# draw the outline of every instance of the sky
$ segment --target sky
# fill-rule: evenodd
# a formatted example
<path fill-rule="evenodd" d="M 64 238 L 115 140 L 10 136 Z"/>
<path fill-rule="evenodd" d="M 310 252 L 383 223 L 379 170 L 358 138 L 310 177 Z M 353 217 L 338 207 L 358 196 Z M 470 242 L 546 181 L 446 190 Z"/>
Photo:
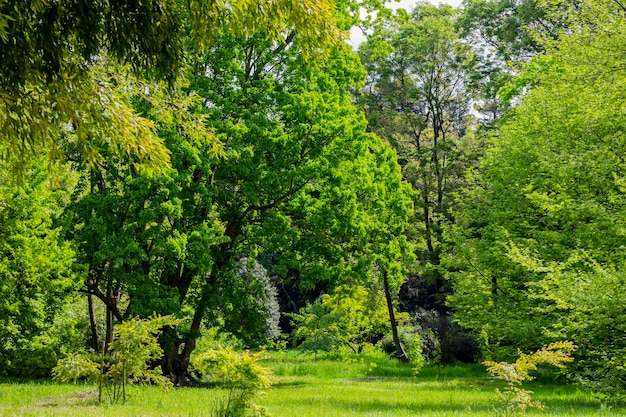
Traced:
<path fill-rule="evenodd" d="M 403 8 L 410 11 L 419 0 L 402 0 L 398 2 L 394 1 L 388 1 L 387 6 L 392 9 Z M 356 28 L 352 30 L 350 42 L 355 48 L 365 40 L 364 36 L 360 29 Z M 430 3 L 435 4 L 449 4 L 454 7 L 461 6 L 462 0 L 429 0 Z"/>
<path fill-rule="evenodd" d="M 388 3 L 389 7 L 396 8 L 402 7 L 409 10 L 417 3 L 417 0 L 401 0 L 400 2 L 390 1 Z M 431 0 L 430 3 L 435 4 L 449 4 L 457 8 L 462 2 L 462 0 Z"/>

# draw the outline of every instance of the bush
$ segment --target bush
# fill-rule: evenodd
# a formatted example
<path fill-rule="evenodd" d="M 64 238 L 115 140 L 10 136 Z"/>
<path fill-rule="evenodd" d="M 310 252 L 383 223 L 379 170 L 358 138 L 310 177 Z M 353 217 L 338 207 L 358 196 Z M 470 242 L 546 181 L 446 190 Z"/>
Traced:
<path fill-rule="evenodd" d="M 203 383 L 213 386 L 217 386 L 227 389 L 227 397 L 212 413 L 212 417 L 241 417 L 249 415 L 256 416 L 267 416 L 268 412 L 254 402 L 265 390 L 270 388 L 272 383 L 272 376 L 270 370 L 260 365 L 261 353 L 253 354 L 248 352 L 238 353 L 230 348 L 219 348 L 196 355 L 192 358 L 192 367 L 201 374 Z"/>
<path fill-rule="evenodd" d="M 519 353 L 519 357 L 515 363 L 486 361 L 487 371 L 491 374 L 506 381 L 507 385 L 503 391 L 495 389 L 502 407 L 502 411 L 501 415 L 507 417 L 523 412 L 530 407 L 541 409 L 543 407 L 541 403 L 537 401 L 533 401 L 531 397 L 532 392 L 521 388 L 522 382 L 534 379 L 529 373 L 537 370 L 538 365 L 543 364 L 548 364 L 561 368 L 565 368 L 564 363 L 574 361 L 569 352 L 574 351 L 577 347 L 570 342 L 555 342 L 531 354 Z"/>
<path fill-rule="evenodd" d="M 317 301 L 302 308 L 298 314 L 290 314 L 295 330 L 293 334 L 294 341 L 301 350 L 329 352 L 333 351 L 350 350 L 354 355 L 369 349 L 386 335 L 390 333 L 389 317 L 385 300 L 379 290 L 358 286 L 341 286 L 336 289 L 334 295 L 325 294 Z M 396 313 L 396 317 L 399 322 L 406 321 L 406 313 Z"/>

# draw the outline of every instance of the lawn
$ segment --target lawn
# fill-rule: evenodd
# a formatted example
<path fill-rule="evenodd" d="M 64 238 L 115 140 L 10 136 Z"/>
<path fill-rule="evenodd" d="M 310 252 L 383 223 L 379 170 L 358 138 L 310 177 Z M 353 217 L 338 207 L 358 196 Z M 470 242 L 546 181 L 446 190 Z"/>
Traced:
<path fill-rule="evenodd" d="M 275 386 L 259 401 L 274 417 L 397 416 L 462 417 L 493 417 L 497 415 L 495 388 L 503 384 L 499 381 L 490 379 L 481 366 L 457 366 L 442 368 L 428 367 L 416 377 L 412 377 L 410 368 L 378 357 L 347 361 L 313 359 L 311 356 L 273 355 L 264 363 L 272 368 L 276 376 Z M 224 391 L 204 388 L 180 388 L 165 392 L 155 387 L 131 387 L 126 404 L 98 404 L 96 387 L 87 385 L 55 384 L 49 381 L 15 381 L 5 380 L 0 383 L 0 416 L 160 416 L 211 417 L 214 406 L 224 395 Z M 626 408 L 604 406 L 593 396 L 570 386 L 563 385 L 547 378 L 529 384 L 528 388 L 535 392 L 534 397 L 546 406 L 546 410 L 529 410 L 525 415 L 532 416 L 572 417 L 595 416 L 626 416 Z"/>

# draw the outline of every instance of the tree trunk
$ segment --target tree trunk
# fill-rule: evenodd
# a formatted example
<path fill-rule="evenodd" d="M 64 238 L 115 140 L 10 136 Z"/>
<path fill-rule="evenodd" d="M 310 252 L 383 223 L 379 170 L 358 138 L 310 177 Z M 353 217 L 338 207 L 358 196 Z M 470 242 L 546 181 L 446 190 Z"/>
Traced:
<path fill-rule="evenodd" d="M 101 343 L 99 333 L 98 333 L 96 316 L 92 293 L 87 295 L 88 306 L 89 318 L 91 333 L 91 347 L 97 352 L 101 351 Z"/>
<path fill-rule="evenodd" d="M 388 275 L 386 270 L 383 270 L 383 283 L 385 295 L 387 303 L 388 310 L 394 343 L 396 350 L 396 357 L 402 362 L 409 363 L 409 357 L 403 347 L 398 334 L 397 323 L 395 317 L 388 279 Z"/>
<path fill-rule="evenodd" d="M 104 345 L 104 351 L 108 353 L 110 345 L 113 341 L 114 323 L 114 315 L 113 310 L 114 302 L 113 291 L 113 287 L 111 281 L 108 281 L 107 285 L 106 296 L 106 331 Z"/>
<path fill-rule="evenodd" d="M 114 317 L 111 309 L 108 305 L 106 308 L 106 332 L 104 344 L 104 352 L 108 352 L 110 345 L 113 341 L 114 321 Z"/>
<path fill-rule="evenodd" d="M 171 346 L 164 354 L 161 361 L 161 366 L 163 374 L 170 379 L 175 386 L 195 386 L 197 385 L 189 373 L 190 354 L 192 350 L 184 349 L 180 353 L 180 348 L 183 343 L 186 345 L 190 342 L 191 337 L 187 337 L 187 342 L 178 341 Z"/>
<path fill-rule="evenodd" d="M 227 262 L 223 260 L 214 265 L 211 274 L 207 277 L 209 285 L 205 285 L 199 301 L 196 306 L 192 321 L 190 326 L 184 337 L 177 336 L 174 328 L 169 332 L 164 332 L 164 339 L 162 346 L 164 353 L 161 362 L 162 372 L 167 377 L 177 386 L 193 386 L 197 385 L 190 375 L 188 370 L 192 352 L 196 349 L 197 339 L 202 334 L 200 333 L 202 322 L 209 307 L 209 301 L 216 285 Z"/>

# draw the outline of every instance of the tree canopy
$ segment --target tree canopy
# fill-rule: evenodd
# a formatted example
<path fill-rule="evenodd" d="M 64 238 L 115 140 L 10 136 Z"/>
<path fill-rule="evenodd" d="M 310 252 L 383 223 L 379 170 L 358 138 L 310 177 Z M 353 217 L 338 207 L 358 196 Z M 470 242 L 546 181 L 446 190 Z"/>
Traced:
<path fill-rule="evenodd" d="M 113 89 L 132 75 L 173 81 L 185 68 L 184 55 L 209 47 L 223 33 L 232 33 L 241 37 L 261 31 L 269 40 L 284 41 L 284 35 L 297 36 L 304 47 L 303 53 L 310 57 L 324 54 L 342 38 L 335 19 L 335 5 L 330 1 L 294 3 L 290 1 L 261 2 L 243 0 L 229 3 L 192 1 L 130 1 L 104 2 L 79 0 L 66 2 L 37 0 L 27 1 L 1 0 L 0 5 L 0 136 L 6 145 L 3 149 L 4 159 L 11 155 L 18 169 L 26 156 L 48 151 L 52 157 L 61 158 L 63 147 L 58 145 L 68 131 L 75 132 L 78 141 L 84 145 L 83 161 L 94 164 L 100 161 L 101 150 L 114 149 L 121 153 L 130 153 L 143 162 L 161 167 L 168 162 L 168 153 L 150 121 L 141 118 L 128 103 L 127 96 L 136 94 L 129 85 L 124 89 Z"/>

